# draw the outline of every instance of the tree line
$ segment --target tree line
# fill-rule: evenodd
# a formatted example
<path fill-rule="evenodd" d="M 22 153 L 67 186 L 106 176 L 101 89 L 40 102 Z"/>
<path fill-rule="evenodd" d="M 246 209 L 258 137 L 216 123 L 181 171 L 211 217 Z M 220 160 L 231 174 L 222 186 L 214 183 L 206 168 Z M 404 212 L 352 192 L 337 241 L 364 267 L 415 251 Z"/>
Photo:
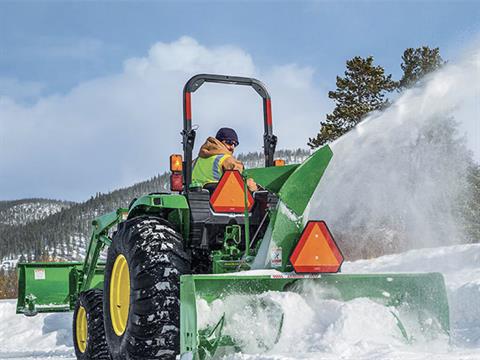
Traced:
<path fill-rule="evenodd" d="M 316 136 L 308 139 L 308 146 L 313 149 L 322 146 L 335 140 L 352 129 L 364 119 L 367 115 L 373 111 L 385 109 L 390 103 L 387 95 L 395 90 L 399 92 L 419 84 L 426 75 L 438 69 L 445 64 L 438 47 L 432 49 L 427 46 L 417 48 L 409 48 L 404 51 L 400 67 L 404 71 L 401 79 L 397 81 L 393 80 L 391 74 L 386 74 L 384 68 L 380 65 L 375 65 L 373 55 L 365 58 L 358 56 L 346 61 L 346 70 L 343 77 L 337 75 L 336 82 L 336 89 L 328 92 L 328 97 L 335 101 L 335 107 L 332 113 L 326 115 L 326 119 L 320 122 L 320 130 Z"/>

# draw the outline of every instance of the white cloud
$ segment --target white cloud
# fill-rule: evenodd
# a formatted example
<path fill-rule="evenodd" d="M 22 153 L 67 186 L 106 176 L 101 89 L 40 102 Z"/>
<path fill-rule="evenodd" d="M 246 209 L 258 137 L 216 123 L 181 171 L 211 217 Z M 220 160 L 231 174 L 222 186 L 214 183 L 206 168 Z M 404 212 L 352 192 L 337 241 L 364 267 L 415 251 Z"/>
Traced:
<path fill-rule="evenodd" d="M 280 65 L 266 70 L 258 68 L 250 54 L 235 46 L 205 47 L 189 36 L 170 43 L 157 43 L 152 46 L 147 56 L 125 60 L 123 72 L 112 76 L 94 79 L 80 84 L 66 94 L 41 98 L 33 105 L 25 106 L 7 97 L 0 98 L 0 199 L 39 196 L 75 199 L 84 199 L 98 191 L 104 192 L 142 180 L 167 169 L 168 154 L 181 151 L 180 136 L 182 125 L 182 88 L 189 77 L 197 73 L 220 73 L 256 77 L 264 82 L 272 95 L 274 130 L 279 137 L 279 148 L 306 147 L 307 138 L 315 133 L 327 108 L 325 92 L 319 90 L 313 81 L 313 69 L 292 64 Z M 263 127 L 261 99 L 252 89 L 214 84 L 207 84 L 193 95 L 193 122 L 200 125 L 197 137 L 197 148 L 206 136 L 214 133 L 219 126 L 231 126 L 238 130 L 241 144 L 239 152 L 261 150 Z"/>
<path fill-rule="evenodd" d="M 224 46 L 213 48 L 207 48 L 201 45 L 194 39 L 190 37 L 184 36 L 177 41 L 171 44 L 161 43 L 154 44 L 149 51 L 148 58 L 132 59 L 126 61 L 126 71 L 136 72 L 155 69 L 164 72 L 173 72 L 177 71 L 185 73 L 195 73 L 203 71 L 207 68 L 217 72 L 225 72 L 234 69 L 238 75 L 250 76 L 256 71 L 251 56 L 239 48 L 231 46 Z"/>

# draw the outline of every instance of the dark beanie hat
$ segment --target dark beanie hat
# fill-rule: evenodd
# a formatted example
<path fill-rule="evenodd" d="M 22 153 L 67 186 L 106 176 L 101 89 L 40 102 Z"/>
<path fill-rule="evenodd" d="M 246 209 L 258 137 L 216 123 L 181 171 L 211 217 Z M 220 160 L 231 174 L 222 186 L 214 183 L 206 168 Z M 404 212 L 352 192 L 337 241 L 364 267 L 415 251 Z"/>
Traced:
<path fill-rule="evenodd" d="M 217 133 L 215 137 L 220 141 L 224 141 L 227 140 L 231 141 L 235 141 L 238 146 L 239 143 L 237 134 L 234 129 L 228 128 L 220 128 Z"/>

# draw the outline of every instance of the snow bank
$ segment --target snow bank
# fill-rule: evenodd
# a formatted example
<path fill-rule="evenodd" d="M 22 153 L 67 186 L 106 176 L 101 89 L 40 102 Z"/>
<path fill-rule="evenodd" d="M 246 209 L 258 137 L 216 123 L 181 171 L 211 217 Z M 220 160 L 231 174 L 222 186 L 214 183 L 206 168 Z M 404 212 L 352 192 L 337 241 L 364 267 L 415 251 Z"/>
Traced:
<path fill-rule="evenodd" d="M 41 314 L 34 317 L 28 318 L 23 315 L 19 315 L 15 314 L 16 300 L 0 300 L 0 359 L 27 359 L 60 358 L 75 358 L 74 354 L 71 330 L 71 313 L 46 314 Z"/>

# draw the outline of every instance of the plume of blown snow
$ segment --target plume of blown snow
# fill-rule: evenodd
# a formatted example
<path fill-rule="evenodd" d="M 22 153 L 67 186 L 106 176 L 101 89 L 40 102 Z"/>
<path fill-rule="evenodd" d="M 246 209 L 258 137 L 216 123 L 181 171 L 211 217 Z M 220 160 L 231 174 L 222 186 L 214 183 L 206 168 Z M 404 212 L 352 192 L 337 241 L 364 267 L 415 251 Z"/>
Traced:
<path fill-rule="evenodd" d="M 309 218 L 314 219 L 325 219 L 348 257 L 365 257 L 417 247 L 426 247 L 458 243 L 466 241 L 462 211 L 469 200 L 472 187 L 466 176 L 474 161 L 480 158 L 480 130 L 478 124 L 480 112 L 480 51 L 472 53 L 461 62 L 449 64 L 429 76 L 420 86 L 405 91 L 383 112 L 372 114 L 353 130 L 331 145 L 334 156 L 313 199 Z"/>

